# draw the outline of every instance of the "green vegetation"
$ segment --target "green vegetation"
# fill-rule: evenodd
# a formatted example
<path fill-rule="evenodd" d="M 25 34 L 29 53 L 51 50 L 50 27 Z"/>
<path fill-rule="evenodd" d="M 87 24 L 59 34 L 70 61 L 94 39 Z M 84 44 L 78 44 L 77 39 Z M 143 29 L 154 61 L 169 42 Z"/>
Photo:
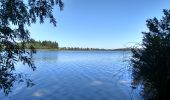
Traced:
<path fill-rule="evenodd" d="M 73 47 L 60 47 L 59 50 L 69 50 L 82 51 L 129 51 L 132 49 L 130 48 L 126 48 L 112 49 L 105 49 L 101 48 L 103 49 L 97 48 L 87 48 Z"/>
<path fill-rule="evenodd" d="M 132 49 L 133 55 L 131 60 L 132 64 L 132 71 L 133 81 L 132 83 L 133 87 L 140 86 L 142 86 L 143 87 L 141 91 L 144 100 L 170 100 L 170 10 L 164 10 L 164 15 L 161 20 L 159 20 L 156 18 L 151 19 L 147 20 L 147 26 L 149 30 L 149 32 L 143 32 L 143 40 L 142 45 L 141 45 L 143 49 Z"/>
<path fill-rule="evenodd" d="M 29 31 L 26 27 L 30 26 L 38 21 L 42 24 L 43 22 L 44 24 L 44 19 L 49 19 L 50 23 L 52 23 L 55 27 L 56 25 L 56 21 L 53 15 L 53 10 L 54 6 L 59 6 L 60 10 L 64 9 L 63 8 L 63 2 L 60 0 L 27 0 L 29 1 L 21 0 L 0 0 L 0 51 L 0 89 L 2 89 L 6 95 L 11 91 L 11 88 L 16 80 L 18 80 L 18 81 L 23 78 L 22 74 L 19 74 L 15 73 L 15 64 L 18 62 L 22 62 L 20 63 L 27 64 L 31 69 L 35 70 L 36 68 L 33 62 L 32 57 L 32 53 L 35 53 L 34 47 L 30 45 L 30 51 L 26 50 L 26 44 L 30 39 Z M 28 79 L 26 79 L 27 85 L 28 86 L 31 81 Z M 17 43 L 20 41 L 21 45 Z M 12 26 L 16 27 L 14 28 L 10 27 Z"/>
<path fill-rule="evenodd" d="M 59 45 L 56 41 L 52 42 L 54 41 L 46 41 L 48 40 L 41 41 L 37 41 L 33 39 L 30 39 L 29 41 L 25 43 L 26 45 L 26 49 L 30 49 L 30 47 L 34 47 L 36 49 L 46 49 L 50 50 L 48 49 L 57 50 L 67 50 L 82 51 L 130 51 L 131 49 L 130 48 L 126 48 L 112 49 L 107 49 L 93 48 L 87 48 L 73 47 L 59 47 Z M 19 43 L 20 45 L 22 44 L 20 43 Z"/>
<path fill-rule="evenodd" d="M 36 49 L 59 49 L 58 43 L 56 42 L 48 41 L 44 40 L 46 41 L 35 41 L 34 39 L 30 39 L 30 41 L 26 43 L 26 48 L 28 49 L 32 46 Z"/>
<path fill-rule="evenodd" d="M 87 48 L 73 47 L 62 47 L 58 49 L 61 50 L 69 50 L 82 51 L 92 51 L 92 50 L 96 51 L 100 51 L 109 50 L 107 51 L 112 50 L 114 49 L 106 49 L 92 48 Z"/>

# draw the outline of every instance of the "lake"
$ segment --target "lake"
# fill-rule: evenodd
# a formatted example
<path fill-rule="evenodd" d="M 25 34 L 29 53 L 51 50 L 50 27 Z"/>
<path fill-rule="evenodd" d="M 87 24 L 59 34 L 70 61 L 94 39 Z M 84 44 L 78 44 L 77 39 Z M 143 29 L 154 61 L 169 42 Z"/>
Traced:
<path fill-rule="evenodd" d="M 25 73 L 31 79 L 32 79 L 35 84 L 34 86 L 27 88 L 24 83 L 16 83 L 8 97 L 4 95 L 1 90 L 0 96 L 1 100 L 132 100 L 139 100 L 139 96 L 137 91 L 132 91 L 131 86 L 130 88 L 131 80 L 130 71 L 128 71 L 129 62 L 127 61 L 131 55 L 131 52 L 127 51 L 38 51 L 36 55 L 33 57 L 35 64 L 37 67 L 36 71 L 32 71 L 30 68 L 26 67 L 18 63 L 16 71 Z"/>

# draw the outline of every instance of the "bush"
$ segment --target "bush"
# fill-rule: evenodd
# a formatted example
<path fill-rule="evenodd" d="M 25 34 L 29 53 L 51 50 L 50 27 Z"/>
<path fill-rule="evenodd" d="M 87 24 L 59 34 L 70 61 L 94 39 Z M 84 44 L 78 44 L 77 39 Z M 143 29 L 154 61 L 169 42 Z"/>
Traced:
<path fill-rule="evenodd" d="M 143 36 L 142 47 L 141 49 L 132 49 L 132 53 L 133 55 L 131 60 L 132 66 L 132 74 L 133 78 L 132 85 L 135 86 L 142 86 L 141 92 L 144 99 L 165 100 L 169 100 L 170 90 L 170 10 L 163 10 L 164 14 L 164 15 L 161 20 L 156 19 L 158 18 L 148 19 L 147 22 L 147 26 L 149 30 L 148 32 L 143 32 Z"/>

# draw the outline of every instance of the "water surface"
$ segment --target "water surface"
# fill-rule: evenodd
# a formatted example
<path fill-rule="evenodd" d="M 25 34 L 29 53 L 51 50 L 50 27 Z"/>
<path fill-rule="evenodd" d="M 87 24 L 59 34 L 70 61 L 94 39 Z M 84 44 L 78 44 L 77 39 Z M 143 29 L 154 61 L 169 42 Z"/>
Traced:
<path fill-rule="evenodd" d="M 125 62 L 131 54 L 130 52 L 126 51 L 68 51 L 38 51 L 36 55 L 34 55 L 34 60 L 37 67 L 37 70 L 34 72 L 30 69 L 19 64 L 17 68 L 17 72 L 23 72 L 28 74 L 29 78 L 33 80 L 35 84 L 33 87 L 29 88 L 26 87 L 25 84 L 20 83 L 20 84 L 16 83 L 12 91 L 8 97 L 5 97 L 1 92 L 0 96 L 1 100 L 130 100 L 136 98 L 136 94 L 131 90 L 130 85 L 130 73 L 126 70 L 119 70 L 124 69 L 128 66 L 128 62 Z"/>

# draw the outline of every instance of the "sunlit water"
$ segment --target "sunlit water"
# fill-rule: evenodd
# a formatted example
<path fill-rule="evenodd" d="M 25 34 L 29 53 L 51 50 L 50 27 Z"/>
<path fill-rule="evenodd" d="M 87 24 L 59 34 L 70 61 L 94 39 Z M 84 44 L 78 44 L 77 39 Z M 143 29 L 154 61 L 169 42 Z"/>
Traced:
<path fill-rule="evenodd" d="M 7 95 L 5 97 L 1 90 L 0 95 L 0 100 L 138 100 L 138 94 L 131 89 L 130 85 L 131 79 L 130 73 L 131 72 L 127 71 L 129 63 L 127 61 L 131 54 L 130 52 L 126 51 L 69 51 L 38 51 L 36 55 L 34 55 L 34 60 L 37 67 L 36 71 L 33 72 L 30 68 L 23 66 L 19 64 L 17 68 L 17 72 L 22 72 L 28 74 L 28 76 L 36 84 L 32 87 L 27 88 L 24 83 L 19 83 L 21 84 L 16 83 L 8 97 Z"/>

